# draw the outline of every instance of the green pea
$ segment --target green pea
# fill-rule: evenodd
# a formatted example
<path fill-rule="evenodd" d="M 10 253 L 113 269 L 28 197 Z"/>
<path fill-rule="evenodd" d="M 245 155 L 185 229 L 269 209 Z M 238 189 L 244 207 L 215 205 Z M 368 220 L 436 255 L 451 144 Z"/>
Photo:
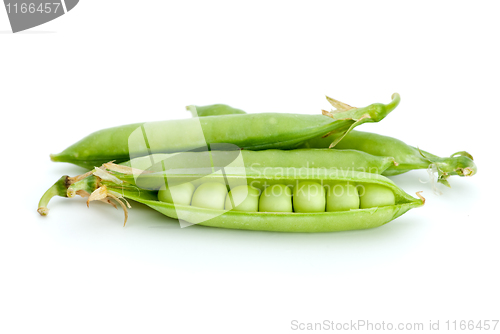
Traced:
<path fill-rule="evenodd" d="M 395 205 L 395 196 L 393 191 L 387 187 L 381 185 L 375 184 L 364 184 L 359 186 L 360 200 L 360 209 L 368 208 L 386 206 Z"/>
<path fill-rule="evenodd" d="M 326 212 L 343 211 L 347 211 L 355 209 L 359 209 L 360 203 L 359 195 L 356 186 L 348 182 L 340 182 L 327 186 L 326 207 Z"/>
<path fill-rule="evenodd" d="M 224 210 L 225 199 L 227 194 L 227 189 L 225 185 L 221 183 L 215 182 L 208 182 L 200 185 L 195 191 L 193 195 L 191 205 L 194 206 L 204 208 L 220 210 Z"/>
<path fill-rule="evenodd" d="M 266 188 L 262 193 L 259 200 L 259 212 L 293 212 L 292 203 L 292 193 L 291 188 L 283 184 L 276 184 Z"/>
<path fill-rule="evenodd" d="M 244 185 L 233 188 L 226 197 L 225 204 L 225 210 L 229 210 L 247 212 L 258 212 L 259 200 L 260 191 L 253 187 Z M 232 203 L 235 203 L 234 209 Z M 231 202 L 231 196 L 233 201 Z"/>
<path fill-rule="evenodd" d="M 293 207 L 295 212 L 325 212 L 325 190 L 322 185 L 316 182 L 298 182 L 293 191 Z"/>
<path fill-rule="evenodd" d="M 170 187 L 162 187 L 158 192 L 158 198 L 161 202 L 165 202 L 174 204 L 179 205 L 190 205 L 195 188 L 193 184 L 189 182 L 188 182 Z"/>

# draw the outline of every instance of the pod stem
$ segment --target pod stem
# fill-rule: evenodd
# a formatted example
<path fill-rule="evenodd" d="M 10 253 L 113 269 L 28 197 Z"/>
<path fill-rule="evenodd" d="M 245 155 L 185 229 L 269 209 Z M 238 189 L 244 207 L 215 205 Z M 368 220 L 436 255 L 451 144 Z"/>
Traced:
<path fill-rule="evenodd" d="M 186 106 L 186 110 L 190 112 L 193 118 L 198 117 L 198 114 L 196 106 L 192 105 L 188 105 L 190 106 Z"/>
<path fill-rule="evenodd" d="M 121 180 L 113 175 L 128 174 L 132 174 L 135 172 L 144 172 L 129 167 L 117 165 L 111 162 L 109 162 L 84 174 L 72 177 L 66 175 L 62 177 L 51 187 L 46 191 L 40 200 L 38 209 L 37 211 L 43 216 L 47 215 L 49 211 L 47 206 L 51 199 L 56 196 L 71 198 L 79 195 L 87 198 L 87 206 L 93 201 L 100 201 L 117 208 L 115 202 L 121 206 L 125 214 L 124 227 L 128 217 L 128 212 L 127 208 L 130 208 L 130 204 L 117 190 L 122 190 L 126 187 Z"/>
<path fill-rule="evenodd" d="M 389 113 L 393 111 L 399 104 L 401 99 L 399 94 L 398 93 L 394 93 L 391 97 L 392 101 L 389 103 L 385 105 L 386 111 L 386 115 L 385 113 L 384 117 Z"/>
<path fill-rule="evenodd" d="M 448 180 L 447 180 L 449 176 L 454 175 L 469 177 L 477 173 L 477 167 L 473 160 L 471 155 L 467 152 L 463 151 L 452 154 L 451 156 L 442 158 L 431 154 L 425 151 L 418 149 L 422 157 L 430 163 L 429 167 L 437 172 L 438 176 L 438 182 L 450 187 Z"/>
<path fill-rule="evenodd" d="M 49 210 L 47 207 L 51 199 L 56 196 L 67 197 L 67 190 L 70 184 L 70 176 L 64 175 L 57 181 L 46 191 L 42 197 L 39 202 L 37 211 L 40 215 L 44 216 L 48 214 Z"/>

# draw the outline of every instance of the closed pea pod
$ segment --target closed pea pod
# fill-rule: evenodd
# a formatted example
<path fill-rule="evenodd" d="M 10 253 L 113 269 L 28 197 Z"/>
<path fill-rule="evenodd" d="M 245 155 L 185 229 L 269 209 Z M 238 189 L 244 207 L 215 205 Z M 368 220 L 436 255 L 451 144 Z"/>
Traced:
<path fill-rule="evenodd" d="M 353 150 L 309 149 L 281 150 L 270 149 L 272 150 L 254 151 L 243 150 L 238 151 L 185 152 L 181 154 L 156 154 L 149 156 L 137 158 L 122 164 L 126 166 L 141 168 L 155 173 L 173 169 L 181 169 L 185 166 L 199 167 L 209 169 L 211 173 L 213 168 L 230 167 L 235 165 L 234 161 L 239 162 L 236 158 L 240 154 L 242 166 L 251 169 L 259 170 L 264 174 L 274 168 L 281 168 L 285 172 L 292 173 L 297 172 L 302 168 L 316 168 L 331 171 L 359 171 L 380 174 L 396 163 L 393 158 L 373 156 L 364 152 Z M 154 175 L 150 179 L 148 174 L 143 174 L 140 178 L 141 187 L 158 190 L 165 182 Z M 137 180 L 131 174 L 126 181 L 134 184 Z"/>
<path fill-rule="evenodd" d="M 214 144 L 233 144 L 242 149 L 255 150 L 261 150 L 274 148 L 281 149 L 290 149 L 296 147 L 308 139 L 331 133 L 338 133 L 342 135 L 337 140 L 357 126 L 367 122 L 379 122 L 399 104 L 400 99 L 399 95 L 395 93 L 391 102 L 386 105 L 378 103 L 362 108 L 354 108 L 333 113 L 326 112 L 322 115 L 312 115 L 277 113 L 272 113 L 228 115 L 132 124 L 101 130 L 91 134 L 58 154 L 50 155 L 53 161 L 72 163 L 89 169 L 103 164 L 110 161 L 124 162 L 136 157 L 144 156 L 154 153 L 166 153 L 179 152 L 202 148 L 213 149 Z"/>

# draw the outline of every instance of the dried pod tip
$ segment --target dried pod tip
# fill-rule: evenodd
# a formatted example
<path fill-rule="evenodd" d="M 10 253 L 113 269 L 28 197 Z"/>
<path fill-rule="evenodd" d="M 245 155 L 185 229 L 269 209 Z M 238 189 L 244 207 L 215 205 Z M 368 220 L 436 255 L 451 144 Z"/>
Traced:
<path fill-rule="evenodd" d="M 75 197 L 76 193 L 76 192 L 73 188 L 69 187 L 71 188 L 68 188 L 67 192 L 67 196 L 68 198 L 72 198 Z"/>
<path fill-rule="evenodd" d="M 66 193 L 68 185 L 68 176 L 63 176 L 50 187 L 43 195 L 39 202 L 37 212 L 43 216 L 47 215 L 49 211 L 47 207 L 51 199 L 56 196 L 66 197 Z"/>
<path fill-rule="evenodd" d="M 467 167 L 463 169 L 463 175 L 467 177 L 468 175 L 469 177 L 474 175 L 474 170 L 472 168 L 468 167 Z"/>
<path fill-rule="evenodd" d="M 419 191 L 415 193 L 417 194 L 416 195 L 422 200 L 422 205 L 424 205 L 426 200 L 425 199 L 421 194 L 423 191 Z"/>
<path fill-rule="evenodd" d="M 49 210 L 48 208 L 44 207 L 39 207 L 37 210 L 37 211 L 40 215 L 45 216 L 48 214 Z"/>

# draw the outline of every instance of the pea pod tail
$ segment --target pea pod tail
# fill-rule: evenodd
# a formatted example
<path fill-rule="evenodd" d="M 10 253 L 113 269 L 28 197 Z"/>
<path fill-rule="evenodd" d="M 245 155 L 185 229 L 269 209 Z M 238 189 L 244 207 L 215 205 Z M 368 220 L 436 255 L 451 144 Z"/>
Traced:
<path fill-rule="evenodd" d="M 431 154 L 431 153 L 418 149 L 419 152 L 423 158 L 429 162 L 429 166 L 428 168 L 430 172 L 436 172 L 438 175 L 438 182 L 448 187 L 451 187 L 448 181 L 449 176 L 454 175 L 469 177 L 475 175 L 477 172 L 477 167 L 473 160 L 472 155 L 465 151 L 456 152 L 449 157 L 439 157 Z"/>
<path fill-rule="evenodd" d="M 100 201 L 117 208 L 115 202 L 121 206 L 125 215 L 124 226 L 128 218 L 128 209 L 130 206 L 125 198 L 119 193 L 112 191 L 114 185 L 119 186 L 123 189 L 128 189 L 122 185 L 122 181 L 107 172 L 104 168 L 108 168 L 113 171 L 113 166 L 119 166 L 109 163 L 86 173 L 75 177 L 63 176 L 46 191 L 40 200 L 37 211 L 41 216 L 46 216 L 50 210 L 47 207 L 51 199 L 56 196 L 72 198 L 78 195 L 87 199 L 87 207 L 91 201 Z M 106 186 L 106 182 L 112 186 L 110 191 Z"/>
<path fill-rule="evenodd" d="M 375 103 L 363 108 L 356 108 L 326 96 L 327 99 L 336 110 L 330 112 L 323 110 L 323 115 L 325 115 L 335 119 L 340 115 L 345 118 L 353 120 L 354 122 L 346 131 L 342 133 L 330 144 L 329 148 L 333 148 L 350 132 L 357 126 L 367 122 L 378 122 L 384 118 L 400 104 L 400 96 L 397 92 L 392 95 L 392 101 L 387 104 Z M 331 134 L 329 132 L 325 137 Z"/>
<path fill-rule="evenodd" d="M 57 196 L 62 197 L 73 197 L 68 195 L 68 190 L 72 184 L 76 183 L 82 180 L 87 180 L 88 176 L 92 175 L 92 172 L 87 172 L 87 173 L 74 177 L 70 177 L 66 175 L 63 176 L 59 179 L 44 193 L 39 202 L 37 211 L 40 215 L 45 216 L 48 214 L 49 210 L 47 207 L 52 198 Z"/>
<path fill-rule="evenodd" d="M 448 186 L 447 178 L 454 175 L 464 177 L 469 177 L 477 174 L 477 167 L 471 155 L 464 151 L 457 152 L 448 157 L 440 157 L 418 148 L 407 144 L 404 142 L 395 138 L 374 133 L 352 130 L 335 148 L 341 150 L 357 150 L 377 156 L 389 157 L 393 157 L 397 163 L 390 166 L 381 173 L 385 176 L 393 176 L 402 174 L 413 170 L 422 169 L 427 170 L 430 174 L 430 180 L 434 186 L 438 182 Z M 333 134 L 327 137 L 318 137 L 307 141 L 299 148 L 326 148 L 337 138 L 338 134 Z M 433 176 L 437 173 L 437 179 Z M 438 189 L 434 187 L 435 192 Z"/>
<path fill-rule="evenodd" d="M 48 214 L 49 210 L 47 207 L 51 199 L 56 196 L 67 197 L 66 192 L 69 185 L 69 181 L 70 179 L 68 175 L 64 175 L 57 181 L 46 191 L 42 197 L 39 202 L 37 211 L 40 215 L 44 216 Z"/>

